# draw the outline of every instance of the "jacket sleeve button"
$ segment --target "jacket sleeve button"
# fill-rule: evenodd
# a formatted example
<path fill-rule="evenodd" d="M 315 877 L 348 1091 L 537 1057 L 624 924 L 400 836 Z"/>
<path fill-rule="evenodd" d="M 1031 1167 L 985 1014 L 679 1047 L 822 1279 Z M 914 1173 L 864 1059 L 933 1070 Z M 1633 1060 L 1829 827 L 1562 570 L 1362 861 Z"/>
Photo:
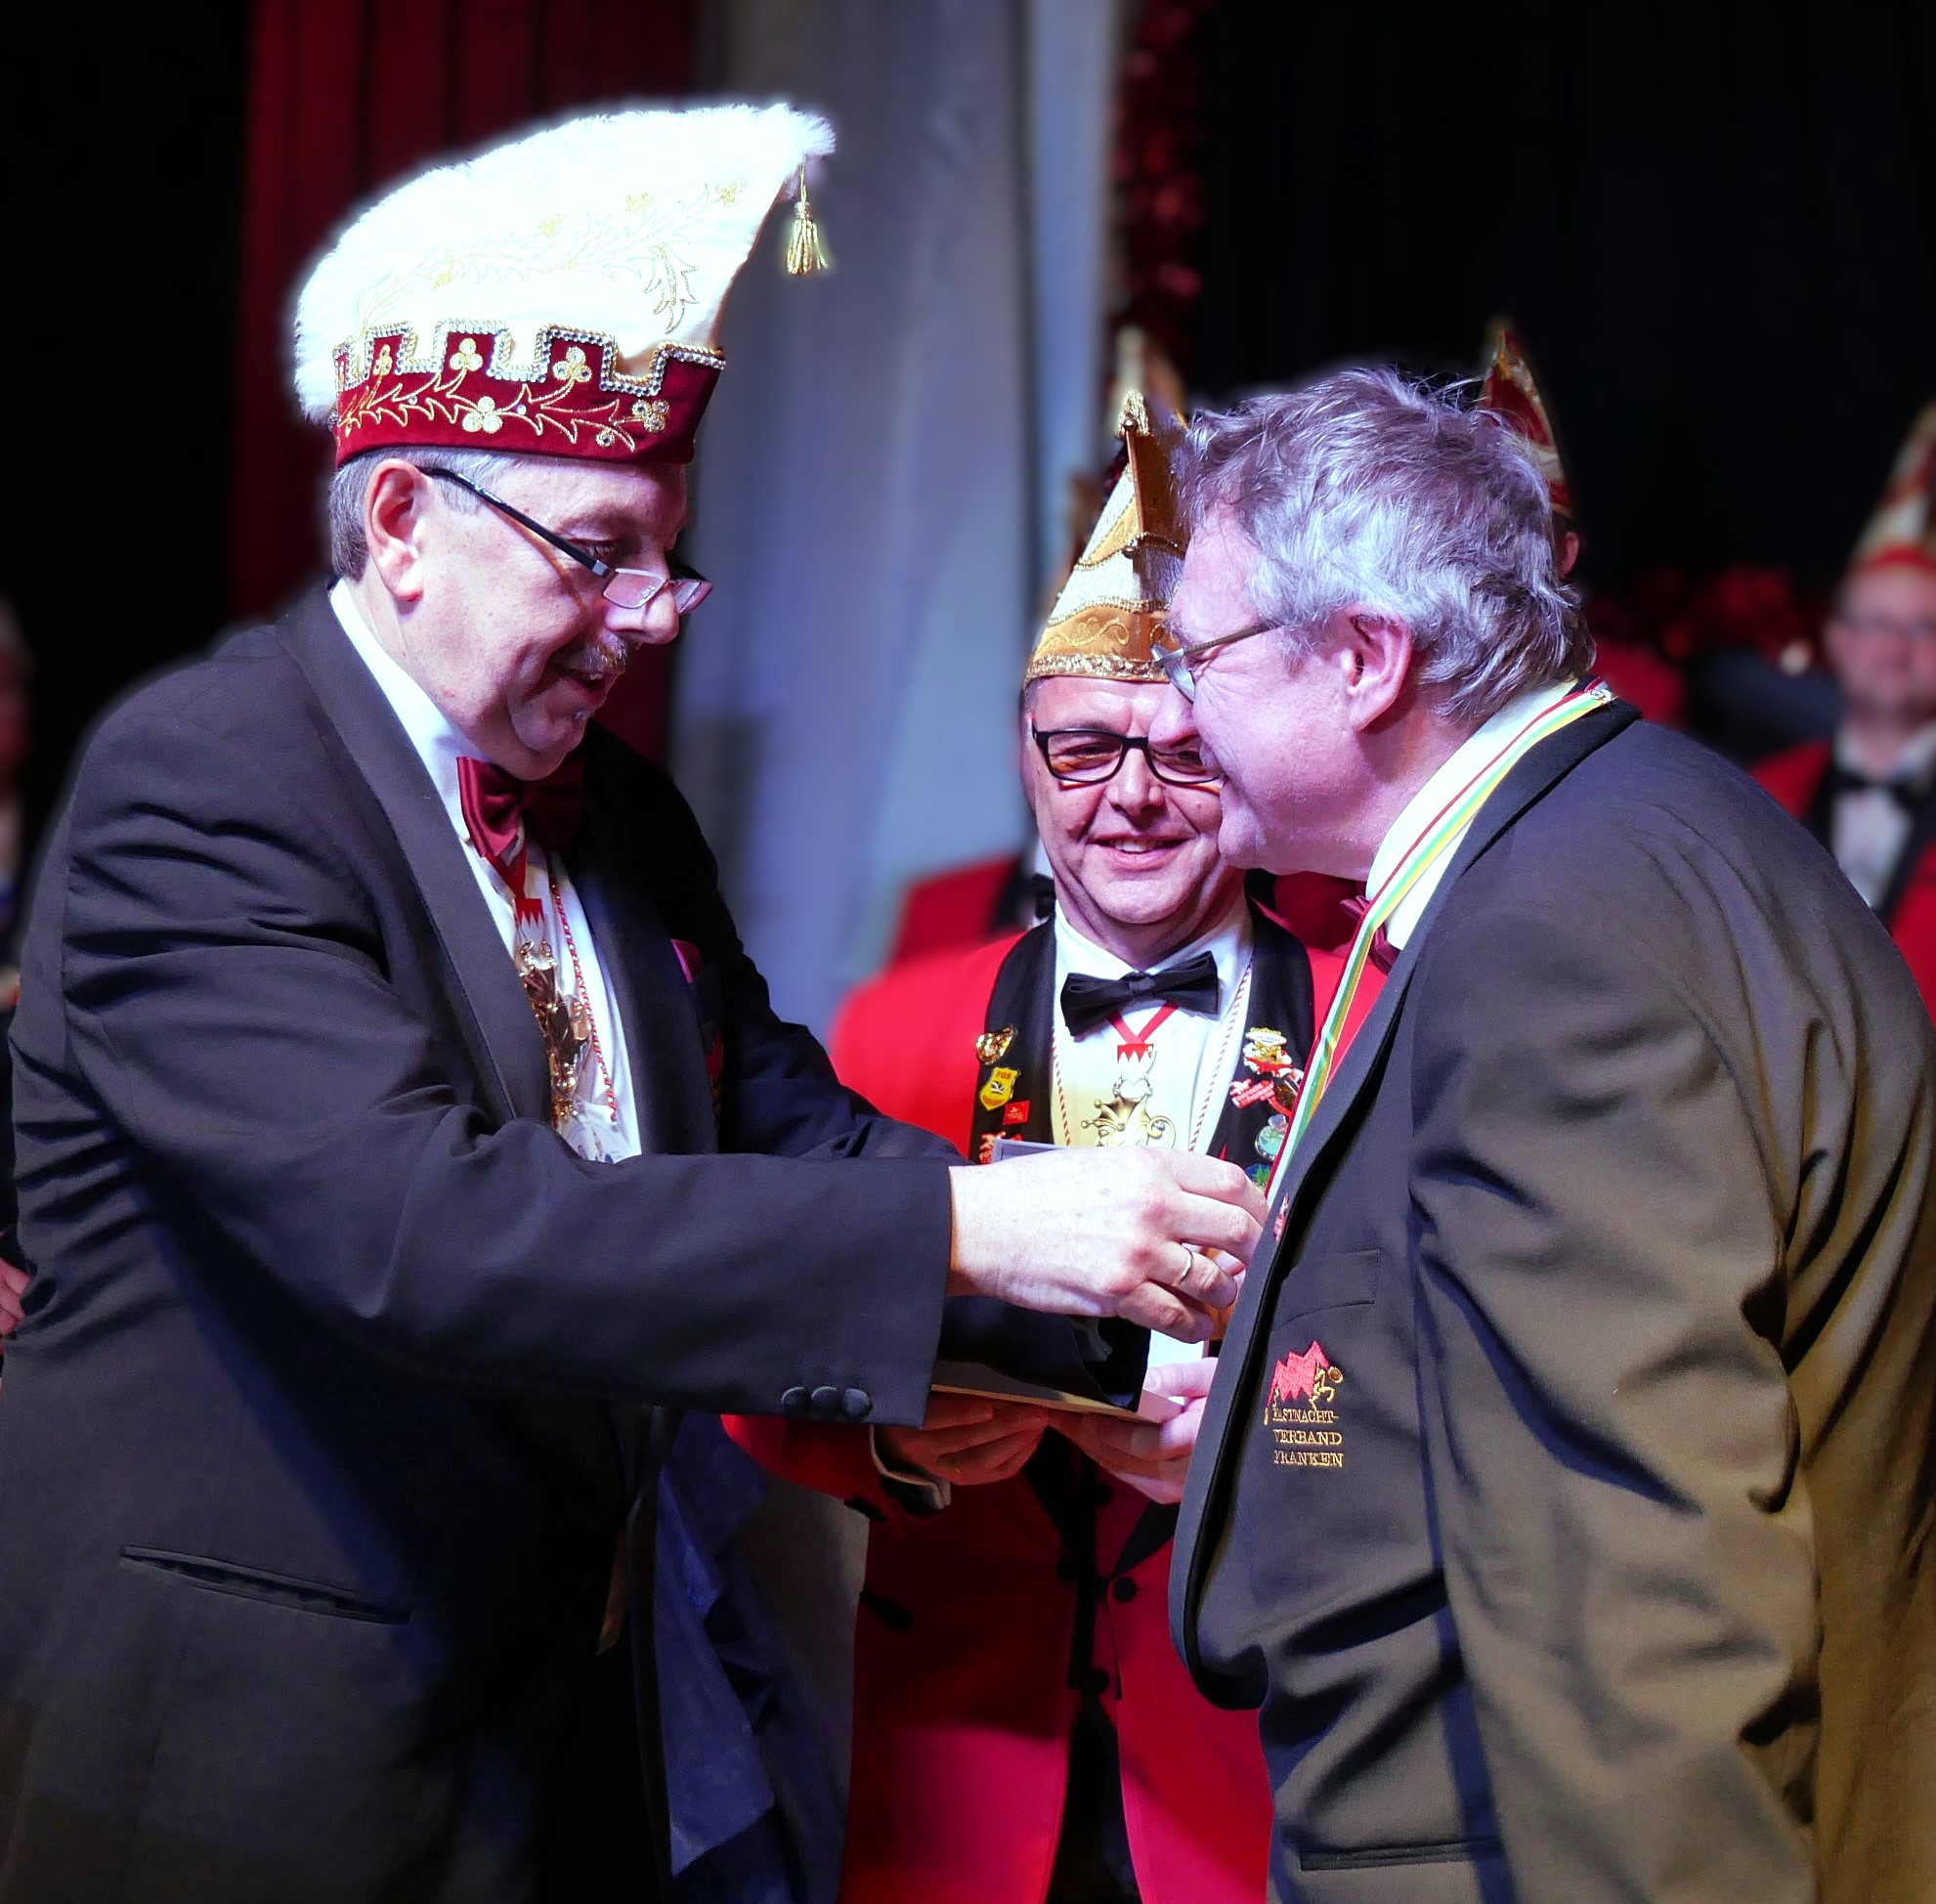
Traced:
<path fill-rule="evenodd" d="M 793 1386 L 784 1391 L 780 1399 L 780 1408 L 784 1415 L 797 1417 L 809 1413 L 810 1402 L 808 1391 L 802 1386 Z"/>
<path fill-rule="evenodd" d="M 856 1388 L 846 1388 L 840 1397 L 842 1413 L 848 1421 L 860 1421 L 866 1419 L 872 1412 L 872 1398 L 866 1391 Z"/>
<path fill-rule="evenodd" d="M 841 1395 L 839 1390 L 828 1385 L 822 1385 L 813 1389 L 810 1399 L 811 1410 L 815 1416 L 825 1419 L 839 1418 L 841 1411 Z"/>

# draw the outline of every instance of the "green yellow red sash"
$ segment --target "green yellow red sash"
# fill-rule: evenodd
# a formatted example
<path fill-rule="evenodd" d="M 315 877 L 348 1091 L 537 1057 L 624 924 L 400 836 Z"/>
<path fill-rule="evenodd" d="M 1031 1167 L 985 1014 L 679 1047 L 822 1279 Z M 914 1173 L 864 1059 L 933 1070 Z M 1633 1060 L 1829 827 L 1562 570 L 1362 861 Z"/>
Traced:
<path fill-rule="evenodd" d="M 1577 719 L 1613 700 L 1612 692 L 1592 679 L 1531 717 L 1436 814 L 1367 904 L 1349 952 L 1340 983 L 1316 1039 L 1308 1072 L 1270 1188 L 1273 1196 L 1285 1162 L 1296 1149 L 1331 1081 L 1342 1055 L 1345 1030 L 1378 932 L 1424 877 L 1453 850 L 1484 801 L 1532 748 Z"/>

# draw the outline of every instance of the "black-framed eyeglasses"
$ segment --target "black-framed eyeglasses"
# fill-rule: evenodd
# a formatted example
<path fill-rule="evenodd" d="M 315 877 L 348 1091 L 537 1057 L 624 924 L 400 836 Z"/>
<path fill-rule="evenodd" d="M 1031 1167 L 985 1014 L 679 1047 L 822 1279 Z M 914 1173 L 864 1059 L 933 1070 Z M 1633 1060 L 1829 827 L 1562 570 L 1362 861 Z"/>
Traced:
<path fill-rule="evenodd" d="M 603 598 L 622 610 L 645 609 L 663 591 L 670 589 L 676 612 L 684 618 L 709 598 L 712 585 L 708 579 L 676 557 L 668 558 L 668 574 L 612 566 L 457 472 L 439 466 L 417 465 L 421 474 L 455 483 L 589 571 L 603 585 Z"/>
<path fill-rule="evenodd" d="M 1211 768 L 1199 746 L 1194 741 L 1172 746 L 1153 746 L 1147 738 L 1096 729 L 1038 730 L 1031 722 L 1030 732 L 1052 776 L 1066 785 L 1092 785 L 1109 782 L 1118 772 L 1131 750 L 1141 752 L 1153 777 L 1168 785 L 1199 789 L 1219 786 L 1222 777 Z"/>
<path fill-rule="evenodd" d="M 1279 622 L 1264 622 L 1193 644 L 1183 644 L 1166 629 L 1152 653 L 1171 685 L 1187 700 L 1194 701 L 1197 685 L 1195 671 L 1202 658 L 1216 651 L 1282 627 Z"/>

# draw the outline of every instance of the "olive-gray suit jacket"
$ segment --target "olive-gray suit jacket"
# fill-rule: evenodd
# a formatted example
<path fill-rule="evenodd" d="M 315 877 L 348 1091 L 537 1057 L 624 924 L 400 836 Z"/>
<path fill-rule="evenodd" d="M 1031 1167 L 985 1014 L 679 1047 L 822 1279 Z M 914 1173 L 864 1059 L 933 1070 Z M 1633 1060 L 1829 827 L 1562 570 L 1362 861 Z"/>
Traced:
<path fill-rule="evenodd" d="M 1282 1244 L 1254 1265 L 1225 1354 L 1178 1535 L 1172 1619 L 1199 1685 L 1222 1703 L 1256 1705 L 1277 1802 L 1271 1886 L 1283 1904 L 1905 1904 L 1936 1896 L 1936 1558 L 1931 1542 L 1936 1289 L 1931 1027 L 1898 953 L 1822 849 L 1730 766 L 1615 704 L 1541 744 L 1488 801 L 1348 1055 L 1284 1185 Z"/>

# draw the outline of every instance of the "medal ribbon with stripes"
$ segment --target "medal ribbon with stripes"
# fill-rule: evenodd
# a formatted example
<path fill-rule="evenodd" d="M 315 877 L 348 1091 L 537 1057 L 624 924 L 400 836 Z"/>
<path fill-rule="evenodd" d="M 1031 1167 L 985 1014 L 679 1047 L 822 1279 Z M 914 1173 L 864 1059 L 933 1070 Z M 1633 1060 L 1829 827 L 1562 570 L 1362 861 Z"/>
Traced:
<path fill-rule="evenodd" d="M 1352 1005 L 1367 968 L 1375 936 L 1423 878 L 1455 847 L 1481 807 L 1522 758 L 1536 745 L 1614 698 L 1598 680 L 1590 680 L 1534 716 L 1439 810 L 1370 900 L 1356 930 L 1336 993 L 1316 1038 L 1304 1085 L 1269 1188 L 1268 1198 L 1273 1204 L 1286 1162 L 1293 1155 L 1334 1075 Z"/>

